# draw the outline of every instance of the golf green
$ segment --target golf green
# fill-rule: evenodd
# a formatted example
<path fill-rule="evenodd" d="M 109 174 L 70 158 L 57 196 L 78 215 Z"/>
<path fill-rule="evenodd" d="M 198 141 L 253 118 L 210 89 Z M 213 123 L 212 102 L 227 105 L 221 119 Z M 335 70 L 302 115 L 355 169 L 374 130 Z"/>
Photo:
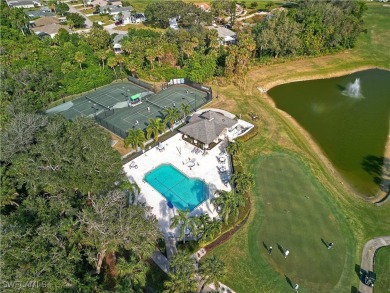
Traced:
<path fill-rule="evenodd" d="M 277 153 L 269 156 L 261 157 L 254 161 L 254 171 L 256 183 L 254 190 L 253 212 L 250 224 L 234 236 L 232 240 L 218 248 L 214 252 L 223 260 L 228 268 L 228 273 L 224 281 L 229 286 L 238 292 L 285 292 L 291 290 L 294 285 L 299 283 L 300 288 L 299 292 L 346 292 L 348 285 L 345 280 L 350 272 L 345 273 L 345 266 L 353 267 L 351 255 L 347 253 L 347 243 L 351 243 L 351 237 L 344 220 L 330 197 L 311 172 L 309 168 L 293 155 Z M 326 249 L 329 242 L 335 243 L 331 249 Z M 289 255 L 285 258 L 283 253 L 289 249 Z M 269 256 L 267 248 L 273 247 L 272 252 Z M 237 253 L 238 257 L 232 255 Z"/>

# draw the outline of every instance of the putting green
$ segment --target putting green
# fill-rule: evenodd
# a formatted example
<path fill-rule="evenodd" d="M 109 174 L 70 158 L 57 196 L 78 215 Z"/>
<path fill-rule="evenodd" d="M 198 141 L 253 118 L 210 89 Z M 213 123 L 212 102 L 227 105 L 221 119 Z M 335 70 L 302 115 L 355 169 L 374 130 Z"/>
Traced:
<path fill-rule="evenodd" d="M 234 236 L 232 240 L 218 248 L 214 252 L 223 260 L 228 268 L 228 274 L 223 281 L 234 290 L 238 292 L 289 292 L 295 284 L 299 284 L 301 292 L 347 292 L 348 288 L 347 280 L 350 276 L 350 272 L 345 273 L 345 266 L 353 267 L 353 261 L 350 254 L 347 254 L 347 246 L 351 245 L 352 240 L 346 224 L 329 196 L 310 171 L 302 162 L 293 156 L 285 154 L 276 154 L 259 158 L 254 161 L 254 171 L 256 183 L 254 195 L 252 218 L 249 225 Z M 325 245 L 329 242 L 334 242 L 333 247 L 329 251 Z M 286 259 L 281 250 L 286 250 L 291 251 Z M 268 254 L 266 247 L 273 246 L 272 255 Z"/>

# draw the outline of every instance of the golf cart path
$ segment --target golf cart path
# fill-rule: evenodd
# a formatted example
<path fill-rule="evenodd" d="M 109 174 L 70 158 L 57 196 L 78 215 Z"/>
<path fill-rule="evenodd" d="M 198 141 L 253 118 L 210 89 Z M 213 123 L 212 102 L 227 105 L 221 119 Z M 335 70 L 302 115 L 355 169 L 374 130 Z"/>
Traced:
<path fill-rule="evenodd" d="M 374 259 L 376 250 L 382 247 L 386 246 L 390 246 L 390 236 L 384 236 L 376 238 L 375 238 L 368 241 L 365 245 L 363 249 L 362 258 L 360 269 L 361 271 L 364 270 L 367 272 L 369 271 L 373 271 Z M 359 293 L 371 293 L 373 292 L 373 288 L 366 285 L 361 282 L 360 281 L 359 288 Z"/>

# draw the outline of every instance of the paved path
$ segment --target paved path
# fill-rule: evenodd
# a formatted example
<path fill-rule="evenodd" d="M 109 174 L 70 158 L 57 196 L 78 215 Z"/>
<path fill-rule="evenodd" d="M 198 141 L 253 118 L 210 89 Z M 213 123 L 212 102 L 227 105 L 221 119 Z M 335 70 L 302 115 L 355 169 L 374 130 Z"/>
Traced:
<path fill-rule="evenodd" d="M 373 271 L 374 267 L 373 268 L 374 262 L 374 258 L 376 250 L 382 247 L 386 246 L 390 246 L 390 236 L 385 236 L 376 238 L 370 240 L 365 244 L 362 255 L 362 259 L 360 269 L 361 273 L 363 270 L 367 272 L 369 271 Z M 360 281 L 359 288 L 359 293 L 371 293 L 373 292 L 373 288 L 366 285 L 361 282 Z"/>
<path fill-rule="evenodd" d="M 168 259 L 160 252 L 161 251 L 155 250 L 152 256 L 153 261 L 160 267 L 160 269 L 166 273 L 168 273 L 169 269 L 169 264 Z"/>

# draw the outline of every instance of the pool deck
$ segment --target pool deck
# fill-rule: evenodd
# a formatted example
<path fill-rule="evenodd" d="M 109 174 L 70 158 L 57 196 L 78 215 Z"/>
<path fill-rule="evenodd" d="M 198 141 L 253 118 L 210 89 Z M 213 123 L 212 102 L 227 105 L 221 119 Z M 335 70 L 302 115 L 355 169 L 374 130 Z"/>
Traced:
<path fill-rule="evenodd" d="M 141 191 L 137 198 L 138 201 L 144 202 L 151 207 L 160 224 L 161 231 L 165 233 L 178 231 L 169 228 L 170 220 L 177 212 L 175 207 L 172 209 L 168 207 L 167 200 L 163 196 L 144 180 L 145 174 L 162 164 L 170 164 L 179 170 L 188 177 L 201 179 L 209 186 L 209 195 L 208 199 L 193 210 L 190 215 L 194 217 L 203 213 L 208 213 L 211 218 L 219 216 L 210 201 L 214 196 L 215 190 L 231 190 L 230 184 L 225 185 L 222 181 L 231 176 L 231 164 L 229 155 L 222 155 L 226 158 L 224 163 L 219 163 L 217 158 L 225 149 L 227 145 L 227 140 L 221 142 L 211 150 L 207 150 L 207 155 L 203 156 L 202 153 L 195 154 L 191 152 L 195 146 L 182 140 L 182 134 L 178 134 L 162 143 L 164 150 L 160 151 L 155 147 L 147 151 L 142 155 L 122 167 L 130 181 L 135 182 L 140 187 Z M 218 167 L 224 166 L 227 172 L 219 173 Z M 188 166 L 192 163 L 187 164 L 187 162 L 192 161 L 195 159 L 193 168 Z M 129 164 L 136 164 L 138 168 L 131 168 Z"/>

